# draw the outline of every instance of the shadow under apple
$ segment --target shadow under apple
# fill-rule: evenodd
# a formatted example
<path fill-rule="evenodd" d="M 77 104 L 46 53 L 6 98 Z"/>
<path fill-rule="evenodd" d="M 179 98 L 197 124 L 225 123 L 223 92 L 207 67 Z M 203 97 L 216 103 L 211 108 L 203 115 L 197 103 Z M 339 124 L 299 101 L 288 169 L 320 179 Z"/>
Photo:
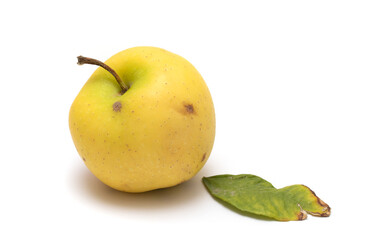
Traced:
<path fill-rule="evenodd" d="M 207 194 L 204 186 L 201 181 L 202 177 L 209 171 L 208 166 L 204 166 L 198 174 L 188 181 L 172 187 L 154 190 L 141 193 L 128 193 L 119 191 L 109 187 L 96 178 L 86 167 L 79 163 L 74 173 L 74 182 L 73 184 L 76 191 L 90 199 L 98 201 L 98 203 L 105 204 L 114 207 L 142 210 L 146 211 L 147 210 L 151 211 L 175 207 L 181 204 L 186 204 L 199 198 Z"/>

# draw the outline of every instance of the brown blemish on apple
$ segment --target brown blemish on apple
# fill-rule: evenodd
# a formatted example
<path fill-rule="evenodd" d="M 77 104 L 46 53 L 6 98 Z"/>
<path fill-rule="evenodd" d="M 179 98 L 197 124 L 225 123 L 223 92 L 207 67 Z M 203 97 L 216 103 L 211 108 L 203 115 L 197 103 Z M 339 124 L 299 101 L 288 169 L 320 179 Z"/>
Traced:
<path fill-rule="evenodd" d="M 85 163 L 86 160 L 85 157 L 82 157 L 82 159 Z"/>
<path fill-rule="evenodd" d="M 120 112 L 122 107 L 122 106 L 121 102 L 117 101 L 113 104 L 113 111 L 118 112 Z"/>
<path fill-rule="evenodd" d="M 204 161 L 206 157 L 206 153 L 204 153 L 202 157 L 201 162 L 203 162 Z"/>
<path fill-rule="evenodd" d="M 187 113 L 192 114 L 194 113 L 194 108 L 192 104 L 185 104 L 184 106 Z"/>
<path fill-rule="evenodd" d="M 196 109 L 195 109 L 193 104 L 185 102 L 182 102 L 182 105 L 178 106 L 177 111 L 184 115 L 189 116 L 187 115 L 193 116 L 191 115 L 195 115 L 197 114 Z"/>

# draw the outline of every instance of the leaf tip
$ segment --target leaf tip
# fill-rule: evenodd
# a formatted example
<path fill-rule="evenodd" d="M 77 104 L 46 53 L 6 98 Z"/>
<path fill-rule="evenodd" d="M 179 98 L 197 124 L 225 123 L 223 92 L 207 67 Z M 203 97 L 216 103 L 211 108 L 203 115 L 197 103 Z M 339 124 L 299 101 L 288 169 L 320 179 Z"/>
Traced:
<path fill-rule="evenodd" d="M 318 203 L 325 208 L 322 209 L 322 213 L 319 215 L 322 217 L 329 217 L 331 213 L 331 209 L 330 206 L 323 201 L 318 197 L 317 196 Z"/>
<path fill-rule="evenodd" d="M 303 186 L 307 188 L 316 199 L 317 203 L 323 208 L 321 212 L 311 212 L 309 211 L 307 212 L 313 216 L 325 217 L 329 217 L 331 213 L 331 209 L 329 205 L 327 204 L 316 195 L 314 191 L 313 191 L 308 187 L 304 185 Z"/>

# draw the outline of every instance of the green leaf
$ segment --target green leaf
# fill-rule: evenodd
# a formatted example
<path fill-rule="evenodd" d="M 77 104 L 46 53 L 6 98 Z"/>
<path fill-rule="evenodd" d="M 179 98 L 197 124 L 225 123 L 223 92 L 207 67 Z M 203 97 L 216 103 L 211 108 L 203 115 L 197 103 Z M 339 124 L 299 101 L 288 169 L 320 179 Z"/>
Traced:
<path fill-rule="evenodd" d="M 240 175 L 220 175 L 202 178 L 204 184 L 210 193 L 215 197 L 229 204 L 242 211 L 272 218 L 282 221 L 303 220 L 307 218 L 307 213 L 315 216 L 328 217 L 330 214 L 330 207 L 319 198 L 315 194 L 312 190 L 304 185 L 294 185 L 286 187 L 277 190 L 271 183 L 257 176 L 248 174 Z"/>

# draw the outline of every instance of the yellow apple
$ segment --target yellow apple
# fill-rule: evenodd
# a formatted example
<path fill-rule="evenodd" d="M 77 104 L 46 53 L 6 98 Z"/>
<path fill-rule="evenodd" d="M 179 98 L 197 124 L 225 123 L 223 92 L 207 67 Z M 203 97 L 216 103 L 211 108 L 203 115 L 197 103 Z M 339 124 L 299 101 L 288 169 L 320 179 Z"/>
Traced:
<path fill-rule="evenodd" d="M 198 71 L 186 60 L 180 56 L 159 48 L 151 47 L 135 47 L 120 52 L 113 56 L 104 63 L 89 58 L 79 57 L 79 64 L 87 63 L 101 66 L 92 75 L 83 87 L 71 106 L 69 117 L 69 126 L 73 141 L 79 154 L 90 171 L 105 184 L 115 189 L 128 192 L 142 192 L 177 185 L 192 178 L 204 165 L 209 157 L 213 146 L 215 134 L 215 113 L 212 99 L 208 88 Z"/>

